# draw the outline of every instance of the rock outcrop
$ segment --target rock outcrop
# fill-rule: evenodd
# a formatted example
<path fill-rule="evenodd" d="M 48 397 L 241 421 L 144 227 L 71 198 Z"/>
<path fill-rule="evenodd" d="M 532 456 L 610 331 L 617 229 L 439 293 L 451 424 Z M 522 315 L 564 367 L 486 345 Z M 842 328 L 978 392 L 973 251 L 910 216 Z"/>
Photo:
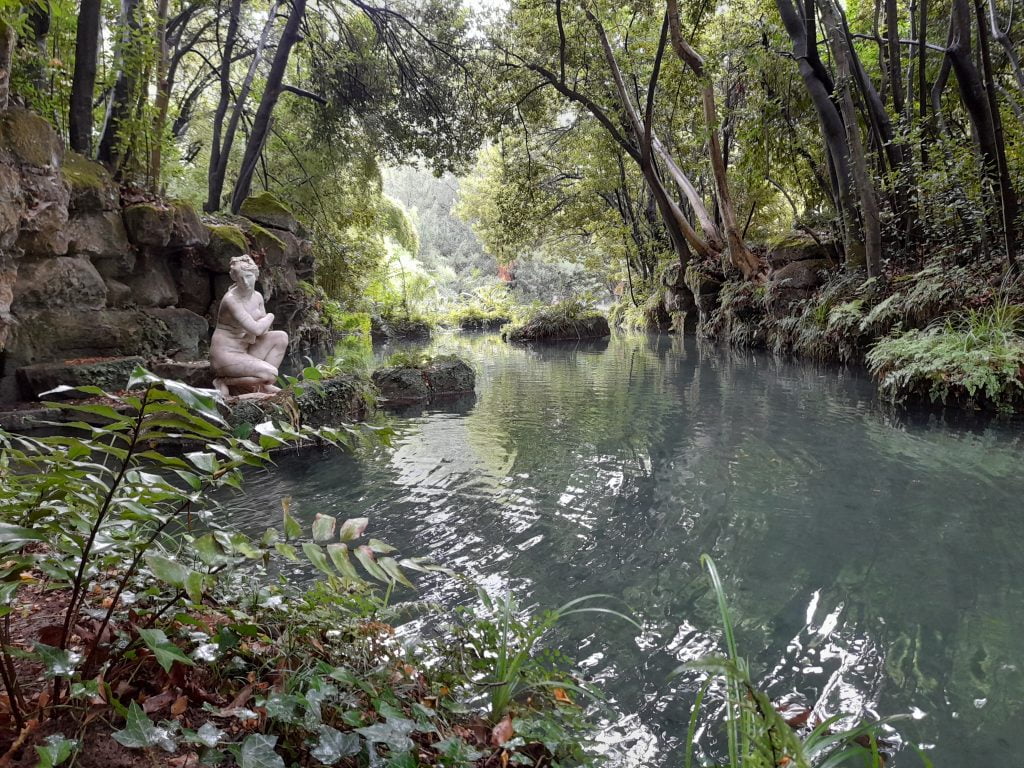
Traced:
<path fill-rule="evenodd" d="M 267 308 L 300 345 L 318 325 L 306 315 L 311 306 L 299 283 L 313 278 L 313 251 L 302 226 L 286 208 L 266 192 L 245 202 L 242 216 L 202 219 L 186 201 L 138 198 L 122 201 L 119 186 L 102 166 L 65 149 L 48 122 L 28 111 L 13 106 L 0 114 L 0 404 L 35 398 L 44 386 L 86 384 L 89 368 L 75 364 L 77 360 L 99 358 L 99 370 L 119 370 L 119 358 L 141 358 L 147 363 L 204 359 L 220 296 L 229 284 L 228 266 L 232 257 L 248 251 L 261 266 Z M 102 386 L 116 386 L 116 380 L 100 377 Z"/>
<path fill-rule="evenodd" d="M 475 391 L 475 373 L 469 364 L 457 357 L 440 357 L 423 366 L 388 366 L 375 370 L 372 376 L 373 383 L 378 389 L 385 405 L 404 405 L 424 402 L 435 398 L 464 395 Z"/>

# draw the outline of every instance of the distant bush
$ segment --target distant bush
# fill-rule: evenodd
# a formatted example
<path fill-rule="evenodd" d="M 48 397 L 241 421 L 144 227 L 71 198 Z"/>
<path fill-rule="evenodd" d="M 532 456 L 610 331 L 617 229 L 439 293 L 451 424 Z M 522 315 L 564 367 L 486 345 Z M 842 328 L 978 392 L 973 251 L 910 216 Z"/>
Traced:
<path fill-rule="evenodd" d="M 610 335 L 610 328 L 606 316 L 595 310 L 591 302 L 577 298 L 571 298 L 550 306 L 535 306 L 524 309 L 516 319 L 502 330 L 502 336 L 506 341 L 563 340 L 604 337 Z"/>

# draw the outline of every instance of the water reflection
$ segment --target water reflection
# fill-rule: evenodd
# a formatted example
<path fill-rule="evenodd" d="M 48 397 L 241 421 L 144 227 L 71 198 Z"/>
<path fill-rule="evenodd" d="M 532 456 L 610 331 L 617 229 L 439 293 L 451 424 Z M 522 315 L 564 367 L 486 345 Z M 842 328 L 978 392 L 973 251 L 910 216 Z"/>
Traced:
<path fill-rule="evenodd" d="M 719 648 L 717 613 L 698 564 L 700 553 L 712 553 L 726 577 L 741 647 L 773 698 L 798 700 L 822 713 L 925 712 L 928 716 L 900 728 L 907 739 L 933 745 L 936 765 L 1016 764 L 1016 750 L 1004 739 L 1024 717 L 1020 694 L 1024 615 L 1022 592 L 1020 437 L 1015 425 L 897 413 L 877 403 L 871 384 L 855 371 L 782 362 L 760 354 L 702 348 L 692 339 L 618 335 L 605 346 L 513 347 L 489 335 L 445 337 L 434 346 L 472 358 L 479 374 L 476 400 L 406 411 L 397 419 L 394 445 L 359 460 L 334 454 L 281 460 L 275 473 L 254 477 L 246 507 L 234 513 L 258 528 L 278 519 L 277 498 L 291 494 L 298 514 L 369 515 L 376 531 L 413 554 L 429 554 L 499 592 L 511 585 L 523 602 L 551 608 L 586 593 L 619 595 L 645 622 L 642 636 L 628 625 L 582 619 L 559 626 L 556 640 L 580 659 L 581 673 L 609 691 L 618 715 L 608 716 L 603 740 L 620 765 L 678 765 L 698 676 L 670 674 L 680 663 Z M 467 599 L 457 584 L 428 583 L 426 597 L 450 602 Z M 904 752 L 895 765 L 918 765 L 917 758 Z"/>

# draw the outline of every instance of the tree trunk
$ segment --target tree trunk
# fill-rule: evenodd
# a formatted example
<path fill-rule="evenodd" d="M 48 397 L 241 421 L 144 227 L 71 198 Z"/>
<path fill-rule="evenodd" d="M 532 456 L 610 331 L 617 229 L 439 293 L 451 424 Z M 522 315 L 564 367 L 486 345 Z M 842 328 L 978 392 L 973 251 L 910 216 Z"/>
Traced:
<path fill-rule="evenodd" d="M 1014 194 L 1004 170 L 1005 155 L 996 128 L 987 89 L 975 63 L 971 47 L 972 26 L 970 9 L 967 0 L 953 0 L 951 20 L 951 43 L 947 50 L 947 56 L 955 73 L 961 98 L 969 116 L 981 157 L 982 173 L 997 191 L 999 202 L 1004 245 L 1008 264 L 1014 264 L 1015 254 L 1012 214 L 1016 208 Z"/>
<path fill-rule="evenodd" d="M 130 67 L 125 65 L 125 50 L 135 45 L 133 40 L 139 29 L 136 14 L 139 0 L 122 0 L 120 19 L 122 26 L 122 33 L 117 56 L 117 76 L 107 110 L 104 128 L 96 158 L 112 170 L 117 171 L 126 148 L 121 146 L 123 138 L 120 134 L 124 124 L 130 117 L 132 110 L 132 101 L 136 78 Z"/>
<path fill-rule="evenodd" d="M 167 120 L 170 96 L 169 65 L 169 53 L 167 37 L 167 24 L 169 0 L 158 0 L 157 11 L 157 42 L 158 46 L 157 81 L 152 136 L 153 145 L 150 153 L 148 173 L 152 193 L 159 193 L 162 170 L 163 144 Z"/>
<path fill-rule="evenodd" d="M 869 278 L 879 274 L 881 255 L 881 233 L 877 194 L 869 173 L 857 115 L 851 91 L 854 75 L 850 52 L 847 46 L 848 41 L 837 10 L 832 4 L 832 0 L 825 0 L 822 9 L 822 18 L 832 42 L 832 51 L 837 65 L 839 102 L 846 129 L 847 141 L 850 151 L 852 170 L 861 208 L 864 236 L 864 260 Z"/>
<path fill-rule="evenodd" d="M 978 36 L 985 87 L 992 123 L 1000 186 L 1000 206 L 1002 217 L 1004 247 L 1008 270 L 1016 272 L 1016 221 L 1018 206 L 1017 196 L 1010 177 L 1005 148 L 1005 141 L 992 64 L 982 0 L 974 0 L 978 26 Z"/>
<path fill-rule="evenodd" d="M 244 152 L 239 174 L 233 190 L 231 202 L 231 212 L 237 213 L 242 203 L 249 195 L 253 175 L 270 130 L 272 114 L 281 93 L 283 80 L 292 49 L 299 38 L 299 29 L 305 10 L 306 0 L 293 0 L 292 9 L 277 48 Z"/>
<path fill-rule="evenodd" d="M 223 124 L 229 104 L 231 93 L 230 75 L 233 52 L 237 36 L 241 6 L 241 0 L 231 0 L 227 30 L 223 47 L 220 71 L 220 90 L 218 104 L 215 112 L 209 164 L 208 187 L 208 195 L 204 207 L 204 211 L 211 212 L 218 210 L 223 184 L 223 171 L 218 178 L 215 173 L 221 168 L 222 138 Z M 260 59 L 260 49 L 253 54 L 255 59 Z M 230 142 L 227 150 L 230 152 Z M 219 182 L 215 187 L 215 181 Z"/>
<path fill-rule="evenodd" d="M 904 108 L 904 97 L 902 83 L 902 63 L 899 39 L 899 28 L 897 4 L 897 0 L 885 0 L 886 37 L 888 49 L 888 68 L 890 76 L 890 86 L 892 90 L 894 112 L 898 115 L 902 115 Z"/>
<path fill-rule="evenodd" d="M 84 155 L 90 155 L 92 147 L 93 113 L 93 98 L 95 86 L 101 17 L 101 0 L 81 0 L 77 26 L 74 69 L 69 107 L 69 142 L 72 149 Z"/>
<path fill-rule="evenodd" d="M 703 59 L 684 38 L 681 30 L 677 0 L 668 0 L 668 18 L 673 46 L 678 56 L 702 82 L 702 100 L 708 148 L 713 174 L 717 201 L 725 228 L 731 262 L 748 280 L 759 271 L 759 261 L 746 246 L 737 225 L 732 201 L 728 186 L 727 171 L 719 137 L 718 117 L 713 84 L 705 71 Z"/>
<path fill-rule="evenodd" d="M 831 80 L 827 80 L 820 76 L 810 61 L 818 59 L 816 39 L 807 37 L 805 22 L 813 27 L 810 21 L 801 20 L 791 0 L 776 0 L 777 7 L 793 46 L 800 73 L 815 108 L 833 171 L 832 176 L 837 204 L 837 211 L 841 217 L 844 236 L 844 248 L 849 259 L 857 260 L 864 247 L 852 183 L 850 156 L 847 133 L 838 109 L 830 97 Z M 809 15 L 813 14 L 813 2 L 805 0 Z"/>
<path fill-rule="evenodd" d="M 927 114 L 927 102 L 928 96 L 926 60 L 927 46 L 928 0 L 920 0 L 920 16 L 918 34 L 918 83 L 919 119 L 922 132 L 920 142 L 922 168 L 927 167 L 928 161 L 928 155 L 926 134 Z"/>

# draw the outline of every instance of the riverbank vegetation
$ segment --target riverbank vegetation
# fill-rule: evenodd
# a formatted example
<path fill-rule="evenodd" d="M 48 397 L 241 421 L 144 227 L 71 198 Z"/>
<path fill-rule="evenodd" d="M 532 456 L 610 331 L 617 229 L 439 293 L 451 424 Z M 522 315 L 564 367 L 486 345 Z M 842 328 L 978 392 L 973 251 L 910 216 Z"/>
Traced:
<path fill-rule="evenodd" d="M 231 434 L 208 393 L 138 371 L 126 395 L 103 394 L 105 404 L 54 404 L 80 415 L 72 436 L 29 438 L 2 433 L 4 579 L 0 660 L 4 689 L 0 720 L 0 753 L 6 763 L 48 765 L 189 765 L 230 763 L 248 767 L 304 764 L 471 765 L 510 757 L 526 764 L 584 756 L 585 717 L 573 701 L 586 693 L 551 656 L 542 661 L 536 642 L 559 616 L 588 610 L 583 600 L 534 620 L 488 600 L 453 617 L 447 630 L 463 639 L 458 647 L 426 637 L 399 642 L 394 626 L 432 608 L 398 594 L 413 589 L 413 574 L 453 579 L 456 574 L 422 558 L 399 556 L 395 548 L 367 534 L 368 520 L 310 516 L 282 499 L 282 524 L 254 535 L 220 525 L 214 513 L 224 492 L 241 489 L 245 471 L 267 465 L 274 451 L 305 443 L 305 450 L 337 449 L 353 443 L 350 429 L 296 429 L 265 422 L 245 438 Z M 482 691 L 490 692 L 488 714 L 473 705 Z"/>

